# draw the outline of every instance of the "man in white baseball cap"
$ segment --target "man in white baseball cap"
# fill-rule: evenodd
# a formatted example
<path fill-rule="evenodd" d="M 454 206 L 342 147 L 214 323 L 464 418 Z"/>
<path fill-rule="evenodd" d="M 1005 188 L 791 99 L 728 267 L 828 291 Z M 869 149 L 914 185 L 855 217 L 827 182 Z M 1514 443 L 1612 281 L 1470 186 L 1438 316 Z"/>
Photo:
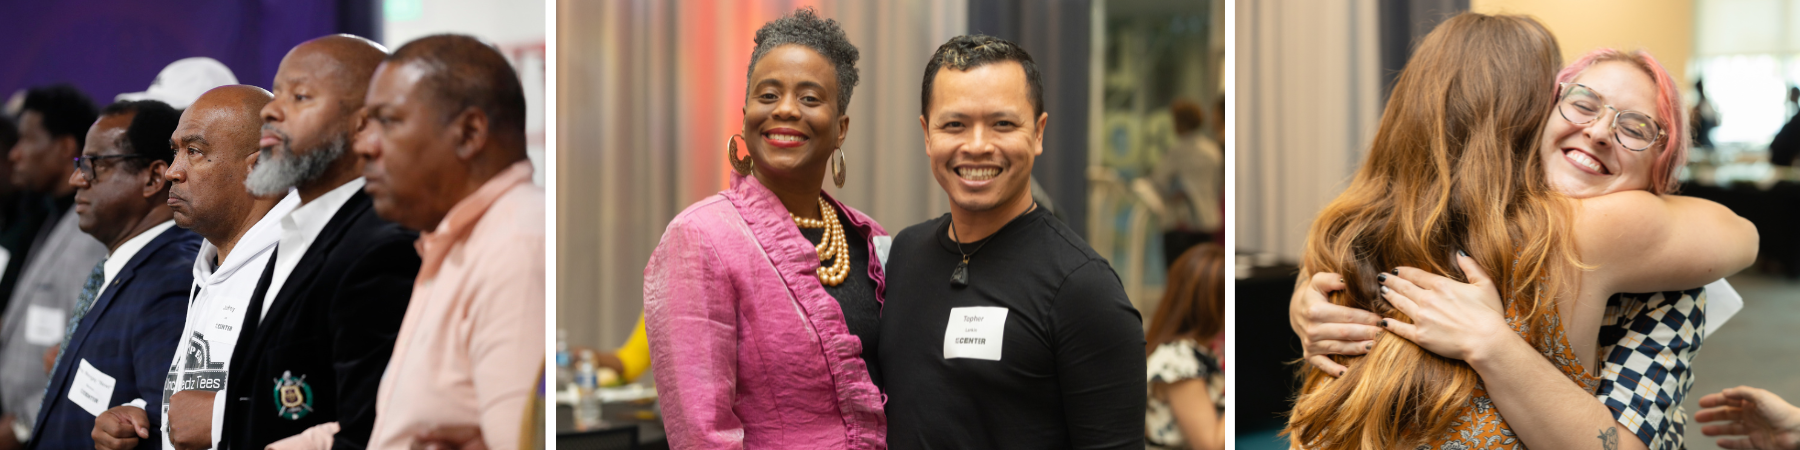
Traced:
<path fill-rule="evenodd" d="M 175 61 L 164 68 L 146 91 L 120 94 L 116 97 L 116 101 L 155 100 L 162 101 L 179 110 L 185 110 L 202 94 L 218 86 L 239 84 L 237 79 L 229 68 L 217 60 L 207 57 L 191 57 Z"/>

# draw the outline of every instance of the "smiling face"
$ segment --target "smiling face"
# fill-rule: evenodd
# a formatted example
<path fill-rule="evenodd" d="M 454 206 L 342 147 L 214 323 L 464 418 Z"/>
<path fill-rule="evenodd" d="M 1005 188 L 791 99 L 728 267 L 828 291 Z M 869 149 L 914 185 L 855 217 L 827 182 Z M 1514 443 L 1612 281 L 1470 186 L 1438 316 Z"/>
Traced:
<path fill-rule="evenodd" d="M 973 214 L 1029 202 L 1029 183 L 1034 157 L 1042 153 L 1043 128 L 1047 122 L 1048 113 L 1033 117 L 1026 74 L 1018 62 L 1004 61 L 972 68 L 966 71 L 943 68 L 935 76 L 929 110 L 921 119 L 933 175 L 949 197 L 953 208 Z"/>
<path fill-rule="evenodd" d="M 1665 147 L 1661 139 L 1644 151 L 1634 151 L 1620 146 L 1611 128 L 1618 115 L 1613 109 L 1602 108 L 1600 117 L 1585 125 L 1575 125 L 1558 112 L 1550 114 L 1539 150 L 1546 176 L 1551 185 L 1559 191 L 1574 198 L 1587 198 L 1615 192 L 1634 190 L 1647 190 L 1651 185 L 1653 164 Z M 1656 115 L 1656 86 L 1650 76 L 1634 65 L 1624 61 L 1607 61 L 1592 65 L 1572 81 L 1587 86 L 1600 95 L 1601 100 L 1620 111 L 1629 110 L 1647 114 L 1666 130 L 1668 119 Z"/>
<path fill-rule="evenodd" d="M 838 149 L 845 138 L 849 119 L 837 109 L 838 86 L 835 68 L 825 57 L 807 47 L 791 44 L 769 51 L 757 63 L 751 75 L 752 84 L 747 92 L 744 113 L 743 133 L 754 161 L 754 173 L 767 184 L 776 180 L 822 180 L 832 151 Z"/>
<path fill-rule="evenodd" d="M 76 188 L 74 209 L 77 215 L 79 228 L 103 243 L 112 244 L 130 224 L 130 219 L 144 214 L 149 208 L 144 202 L 144 191 L 150 175 L 159 168 L 154 167 L 146 169 L 139 165 L 142 161 L 127 161 L 133 158 L 107 158 L 91 160 L 94 168 L 94 179 L 90 182 L 80 169 L 70 175 L 68 182 Z M 85 159 L 128 154 L 121 150 L 120 145 L 135 114 L 125 113 L 102 116 L 87 133 L 87 141 L 81 155 Z"/>

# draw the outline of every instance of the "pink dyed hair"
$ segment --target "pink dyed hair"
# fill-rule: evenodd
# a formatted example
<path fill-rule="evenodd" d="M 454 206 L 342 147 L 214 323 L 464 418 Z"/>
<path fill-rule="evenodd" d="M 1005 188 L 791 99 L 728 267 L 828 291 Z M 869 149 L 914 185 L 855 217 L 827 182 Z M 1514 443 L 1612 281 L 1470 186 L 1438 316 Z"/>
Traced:
<path fill-rule="evenodd" d="M 1689 143 L 1683 111 L 1681 95 L 1672 78 L 1661 64 L 1646 51 L 1640 50 L 1629 53 L 1610 48 L 1600 48 L 1587 53 L 1571 63 L 1558 73 L 1556 79 L 1558 83 L 1570 83 L 1582 72 L 1599 62 L 1620 61 L 1633 64 L 1652 78 L 1656 89 L 1656 115 L 1664 132 L 1661 152 L 1651 166 L 1651 181 L 1648 191 L 1658 194 L 1666 194 L 1674 192 L 1678 186 L 1677 175 L 1686 162 Z M 1556 95 L 1561 96 L 1561 84 Z"/>

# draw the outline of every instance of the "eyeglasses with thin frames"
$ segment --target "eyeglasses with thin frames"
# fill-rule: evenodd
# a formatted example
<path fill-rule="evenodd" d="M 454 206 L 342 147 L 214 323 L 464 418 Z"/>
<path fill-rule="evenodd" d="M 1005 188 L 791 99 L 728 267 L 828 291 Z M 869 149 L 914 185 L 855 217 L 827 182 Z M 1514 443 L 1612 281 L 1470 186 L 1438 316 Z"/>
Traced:
<path fill-rule="evenodd" d="M 146 155 L 136 154 L 127 154 L 123 155 L 87 156 L 79 156 L 73 159 L 74 164 L 77 169 L 82 172 L 84 178 L 88 183 L 93 183 L 97 177 L 95 165 L 97 162 L 112 159 L 143 158 L 150 158 Z"/>
<path fill-rule="evenodd" d="M 1654 119 L 1647 114 L 1630 110 L 1620 110 L 1604 102 L 1603 97 L 1587 86 L 1577 83 L 1559 83 L 1563 91 L 1557 105 L 1558 111 L 1564 119 L 1576 125 L 1583 126 L 1589 125 L 1605 114 L 1602 108 L 1614 111 L 1614 120 L 1609 128 L 1613 135 L 1614 142 L 1630 150 L 1643 151 L 1657 143 L 1664 135 L 1662 128 Z"/>

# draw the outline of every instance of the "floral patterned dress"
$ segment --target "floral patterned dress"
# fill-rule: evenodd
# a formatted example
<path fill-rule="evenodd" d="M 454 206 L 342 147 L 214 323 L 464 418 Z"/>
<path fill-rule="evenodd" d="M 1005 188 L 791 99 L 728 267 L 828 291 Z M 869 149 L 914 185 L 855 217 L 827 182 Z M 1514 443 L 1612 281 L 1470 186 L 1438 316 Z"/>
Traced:
<path fill-rule="evenodd" d="M 1204 379 L 1210 399 L 1222 418 L 1224 413 L 1224 373 L 1216 353 L 1210 348 L 1198 344 L 1191 339 L 1181 339 L 1160 345 L 1147 358 L 1147 406 L 1145 420 L 1146 443 L 1150 449 L 1183 449 L 1190 448 L 1181 432 L 1166 397 L 1159 387 L 1190 379 Z"/>
<path fill-rule="evenodd" d="M 1459 410 L 1450 428 L 1442 435 L 1414 450 L 1520 449 L 1526 448 L 1506 423 L 1494 406 L 1483 384 L 1478 384 L 1469 403 Z M 1552 307 L 1549 313 L 1549 333 L 1531 344 L 1575 383 L 1592 395 L 1600 385 L 1600 378 L 1590 374 L 1583 367 L 1568 343 L 1557 312 Z M 1524 323 L 1513 319 L 1524 315 L 1513 305 L 1509 305 L 1506 312 L 1510 324 L 1516 332 L 1526 336 Z"/>

